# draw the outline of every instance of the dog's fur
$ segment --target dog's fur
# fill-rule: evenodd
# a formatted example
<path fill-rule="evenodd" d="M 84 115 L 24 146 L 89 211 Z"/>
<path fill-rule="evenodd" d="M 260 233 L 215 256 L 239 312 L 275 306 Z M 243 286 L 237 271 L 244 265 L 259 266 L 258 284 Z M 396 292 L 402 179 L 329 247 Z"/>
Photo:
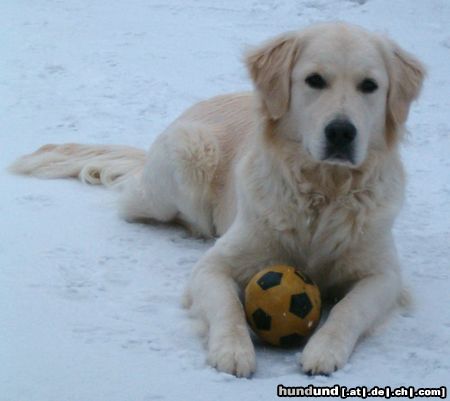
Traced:
<path fill-rule="evenodd" d="M 300 361 L 305 372 L 327 374 L 344 365 L 359 338 L 395 306 L 401 291 L 401 276 L 391 229 L 403 199 L 404 177 L 398 149 L 410 103 L 418 96 L 425 71 L 420 62 L 388 39 L 346 24 L 334 23 L 318 25 L 302 31 L 285 34 L 247 53 L 246 63 L 255 87 L 255 92 L 220 96 L 195 105 L 175 121 L 154 143 L 148 153 L 133 148 L 84 145 L 47 145 L 30 155 L 22 157 L 11 168 L 16 172 L 50 178 L 76 176 L 91 183 L 111 184 L 123 182 L 122 214 L 129 219 L 152 219 L 165 222 L 179 221 L 201 236 L 222 236 L 196 265 L 186 293 L 186 304 L 207 325 L 208 362 L 219 370 L 247 377 L 255 370 L 255 355 L 238 292 L 258 270 L 273 263 L 286 263 L 300 267 L 318 283 L 322 293 L 340 297 L 326 320 L 305 346 Z M 324 159 L 325 126 L 335 118 L 345 118 L 353 124 L 357 133 L 354 144 L 354 160 Z M 327 82 L 327 88 L 316 89 L 306 85 L 305 78 L 312 73 L 319 73 Z M 367 77 L 376 80 L 379 89 L 372 93 L 362 93 L 357 86 Z"/>

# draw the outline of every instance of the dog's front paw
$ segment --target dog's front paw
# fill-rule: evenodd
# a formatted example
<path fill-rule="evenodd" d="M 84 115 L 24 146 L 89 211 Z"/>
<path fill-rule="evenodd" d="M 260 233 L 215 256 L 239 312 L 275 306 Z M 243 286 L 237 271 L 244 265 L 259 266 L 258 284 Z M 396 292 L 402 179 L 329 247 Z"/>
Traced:
<path fill-rule="evenodd" d="M 319 330 L 309 341 L 305 347 L 300 357 L 300 363 L 304 372 L 313 375 L 320 374 L 327 375 L 343 367 L 347 361 L 352 351 L 353 345 L 335 333 L 329 333 Z"/>
<path fill-rule="evenodd" d="M 256 365 L 254 348 L 250 337 L 247 330 L 243 333 L 231 333 L 213 336 L 209 338 L 208 363 L 220 371 L 232 374 L 238 377 L 249 377 L 255 370 Z"/>

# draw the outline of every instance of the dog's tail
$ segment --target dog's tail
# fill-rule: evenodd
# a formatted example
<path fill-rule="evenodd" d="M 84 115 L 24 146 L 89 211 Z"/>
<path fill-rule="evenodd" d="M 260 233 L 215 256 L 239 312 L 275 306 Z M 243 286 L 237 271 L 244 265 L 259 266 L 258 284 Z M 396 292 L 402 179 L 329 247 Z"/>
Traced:
<path fill-rule="evenodd" d="M 119 183 L 141 171 L 145 163 L 146 151 L 126 146 L 112 145 L 96 145 L 68 144 L 56 145 L 50 144 L 42 147 L 33 153 L 24 156 L 15 161 L 9 168 L 12 173 L 30 175 L 42 178 L 60 178 L 73 177 L 78 178 L 82 181 L 91 184 L 101 184 L 107 186 L 112 186 Z"/>

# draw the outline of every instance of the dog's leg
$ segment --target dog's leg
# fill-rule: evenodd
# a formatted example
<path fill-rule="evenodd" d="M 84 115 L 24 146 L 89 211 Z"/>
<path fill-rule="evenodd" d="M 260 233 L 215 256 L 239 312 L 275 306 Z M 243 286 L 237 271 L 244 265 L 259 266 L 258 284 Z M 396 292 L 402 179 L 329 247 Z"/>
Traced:
<path fill-rule="evenodd" d="M 120 212 L 127 220 L 152 219 L 163 222 L 167 222 L 175 220 L 182 223 L 193 233 L 206 237 L 214 237 L 212 184 L 220 156 L 220 151 L 215 138 L 215 129 L 207 124 L 181 121 L 172 125 L 162 134 L 155 141 L 148 152 L 146 162 L 142 174 L 126 182 L 120 204 Z"/>
<path fill-rule="evenodd" d="M 324 324 L 311 338 L 303 350 L 300 361 L 303 371 L 312 374 L 328 374 L 342 367 L 347 361 L 358 339 L 393 308 L 401 292 L 401 278 L 395 251 L 386 252 L 391 256 L 385 257 L 381 255 L 374 256 L 380 261 L 371 263 L 381 263 L 380 268 L 370 269 L 371 273 L 356 283 L 344 298 L 333 307 L 327 320 Z"/>
<path fill-rule="evenodd" d="M 207 325 L 209 329 L 208 345 L 208 363 L 219 370 L 242 377 L 249 377 L 255 369 L 255 353 L 248 329 L 242 304 L 240 300 L 237 281 L 243 283 L 261 266 L 265 263 L 269 254 L 256 237 L 255 232 L 243 232 L 238 228 L 232 227 L 198 263 L 194 270 L 188 291 L 192 302 L 192 309 Z"/>
<path fill-rule="evenodd" d="M 205 258 L 197 270 L 192 283 L 193 307 L 201 313 L 201 318 L 205 320 L 209 329 L 208 334 L 208 363 L 219 370 L 238 376 L 248 377 L 255 371 L 255 354 L 251 339 L 248 331 L 243 308 L 238 296 L 238 289 L 224 262 L 213 252 Z"/>

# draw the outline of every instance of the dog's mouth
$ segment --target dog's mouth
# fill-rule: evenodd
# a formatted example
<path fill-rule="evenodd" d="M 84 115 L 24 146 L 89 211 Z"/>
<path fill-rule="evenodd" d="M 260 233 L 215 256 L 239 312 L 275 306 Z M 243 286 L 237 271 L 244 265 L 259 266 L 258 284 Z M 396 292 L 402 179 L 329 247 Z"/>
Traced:
<path fill-rule="evenodd" d="M 350 166 L 355 166 L 356 164 L 354 156 L 353 148 L 343 149 L 339 149 L 341 150 L 327 148 L 324 157 L 321 159 L 325 162 L 332 164 L 336 164 Z"/>

